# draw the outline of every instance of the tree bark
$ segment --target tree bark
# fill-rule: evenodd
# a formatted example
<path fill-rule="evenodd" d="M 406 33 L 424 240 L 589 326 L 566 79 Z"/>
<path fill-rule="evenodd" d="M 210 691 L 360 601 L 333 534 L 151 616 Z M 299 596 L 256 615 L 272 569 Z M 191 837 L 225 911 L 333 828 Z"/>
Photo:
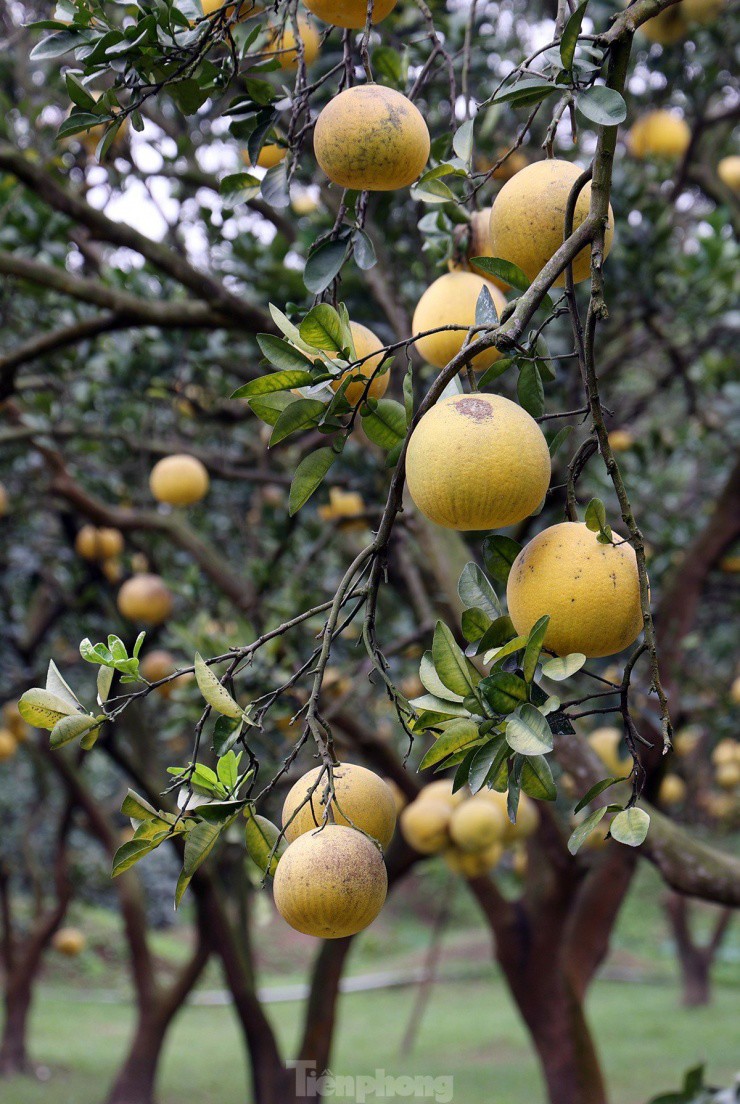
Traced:
<path fill-rule="evenodd" d="M 665 911 L 670 924 L 676 947 L 682 982 L 682 1002 L 685 1007 L 698 1007 L 710 1004 L 712 995 L 711 982 L 711 973 L 716 957 L 733 917 L 733 910 L 726 908 L 720 912 L 712 935 L 706 945 L 700 945 L 694 937 L 691 928 L 691 912 L 689 899 L 679 894 L 671 893 L 666 895 L 663 902 Z"/>

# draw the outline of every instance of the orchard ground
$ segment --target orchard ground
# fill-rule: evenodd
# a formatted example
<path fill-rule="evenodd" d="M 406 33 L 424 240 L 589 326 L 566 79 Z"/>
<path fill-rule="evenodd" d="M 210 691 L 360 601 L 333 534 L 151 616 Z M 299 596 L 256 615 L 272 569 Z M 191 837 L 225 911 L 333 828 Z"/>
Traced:
<path fill-rule="evenodd" d="M 379 1066 L 389 1075 L 454 1076 L 455 1102 L 489 1099 L 492 1104 L 539 1104 L 544 1097 L 539 1072 L 524 1030 L 491 956 L 488 936 L 461 882 L 456 884 L 454 917 L 445 935 L 441 967 L 412 1052 L 401 1056 L 399 1049 L 418 991 L 416 986 L 344 994 L 340 1008 L 340 1023 L 332 1070 L 343 1075 L 372 1074 Z M 643 1104 L 659 1091 L 675 1087 L 684 1068 L 706 1060 L 710 1081 L 728 1085 L 740 1067 L 740 1050 L 731 1020 L 740 998 L 740 927 L 732 929 L 716 967 L 713 1005 L 688 1011 L 681 1007 L 675 956 L 660 905 L 661 886 L 652 869 L 644 866 L 621 915 L 609 960 L 588 1001 L 615 1104 Z M 88 948 L 77 961 L 50 956 L 32 1019 L 32 1056 L 49 1080 L 15 1079 L 4 1087 L 2 1104 L 96 1104 L 125 1051 L 132 1015 L 126 994 L 126 964 L 114 914 L 76 906 L 72 918 L 88 934 Z M 212 1002 L 221 985 L 218 969 L 211 965 L 193 1002 L 179 1017 L 168 1041 L 160 1081 L 160 1104 L 178 1104 L 185 1099 L 211 1104 L 244 1099 L 243 1051 L 235 1021 L 228 1006 Z M 404 973 L 423 964 L 430 938 L 430 925 L 421 918 L 432 914 L 449 883 L 441 862 L 435 861 L 391 899 L 381 919 L 358 939 L 347 976 Z M 276 990 L 302 982 L 313 942 L 272 924 L 273 941 L 262 941 L 261 984 Z M 299 1025 L 299 1004 L 281 1000 L 268 1007 L 285 1049 L 294 1045 Z M 185 955 L 188 932 L 184 925 L 156 935 L 155 950 L 161 961 L 175 963 Z M 700 917 L 710 924 L 711 908 L 698 906 Z M 257 923 L 271 920 L 268 909 Z M 280 966 L 289 960 L 291 973 Z"/>

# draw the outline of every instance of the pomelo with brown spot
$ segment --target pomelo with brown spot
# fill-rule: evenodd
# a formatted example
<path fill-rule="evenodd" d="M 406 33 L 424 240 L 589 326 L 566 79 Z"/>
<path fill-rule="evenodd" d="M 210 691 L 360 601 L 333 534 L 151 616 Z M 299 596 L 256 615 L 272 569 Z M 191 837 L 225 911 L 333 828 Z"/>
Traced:
<path fill-rule="evenodd" d="M 396 90 L 375 84 L 365 84 L 346 89 L 329 101 L 318 117 L 314 133 L 314 150 L 319 165 L 330 180 L 342 187 L 360 191 L 390 191 L 408 186 L 420 176 L 428 160 L 430 149 L 429 131 L 422 115 L 412 102 Z"/>
<path fill-rule="evenodd" d="M 619 653 L 635 641 L 643 627 L 638 570 L 634 549 L 615 531 L 613 544 L 601 544 L 584 523 L 566 522 L 545 529 L 524 547 L 512 565 L 507 586 L 508 609 L 518 635 L 527 635 L 539 618 L 549 614 L 550 620 L 544 639 L 544 647 L 561 656 L 581 652 L 591 659 Z"/>
<path fill-rule="evenodd" d="M 499 287 L 479 274 L 471 271 L 452 271 L 443 275 L 433 282 L 422 295 L 415 310 L 412 325 L 413 335 L 428 334 L 416 341 L 416 347 L 421 356 L 436 368 L 443 368 L 460 352 L 468 337 L 467 328 L 476 325 L 476 308 L 482 288 L 487 288 L 499 318 L 506 305 L 506 300 Z M 471 364 L 476 371 L 483 371 L 492 365 L 502 354 L 493 346 L 473 357 Z M 442 329 L 448 326 L 466 327 L 462 329 Z"/>
<path fill-rule="evenodd" d="M 531 514 L 541 504 L 549 485 L 551 466 L 548 446 L 538 425 L 523 408 L 500 395 L 478 394 L 451 396 L 441 400 L 423 416 L 411 435 L 406 456 L 406 470 L 409 493 L 417 507 L 425 516 L 443 527 L 462 531 L 495 529 L 515 524 Z"/>
<path fill-rule="evenodd" d="M 285 921 L 297 931 L 324 939 L 342 938 L 353 935 L 369 926 L 381 912 L 387 893 L 387 874 L 380 851 L 368 838 L 352 828 L 340 825 L 328 825 L 322 829 L 306 833 L 289 845 L 278 864 L 274 880 L 274 898 L 277 909 Z"/>

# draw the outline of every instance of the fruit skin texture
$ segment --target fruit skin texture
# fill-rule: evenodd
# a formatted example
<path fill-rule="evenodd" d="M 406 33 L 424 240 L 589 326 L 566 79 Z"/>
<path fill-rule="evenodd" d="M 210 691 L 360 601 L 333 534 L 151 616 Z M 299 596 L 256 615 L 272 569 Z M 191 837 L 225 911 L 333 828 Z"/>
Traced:
<path fill-rule="evenodd" d="M 336 393 L 345 377 L 361 375 L 366 378 L 372 376 L 379 366 L 383 356 L 384 347 L 381 341 L 367 326 L 354 322 L 350 322 L 350 328 L 358 360 L 366 356 L 370 358 L 360 365 L 349 369 L 329 384 Z M 390 380 L 390 372 L 386 370 L 383 374 L 376 376 L 369 388 L 368 397 L 379 399 L 385 394 Z M 349 384 L 344 394 L 350 405 L 354 406 L 362 400 L 366 385 L 359 381 Z"/>
<path fill-rule="evenodd" d="M 356 29 L 361 29 L 365 27 L 366 20 L 367 4 L 366 0 L 304 0 L 306 8 L 326 23 L 345 28 Z M 396 6 L 397 0 L 375 0 L 372 21 L 375 25 L 385 19 Z"/>
<path fill-rule="evenodd" d="M 314 132 L 314 147 L 317 161 L 330 180 L 343 187 L 358 190 L 388 191 L 406 187 L 419 177 L 427 162 L 430 150 L 430 136 L 424 119 L 414 104 L 400 93 L 392 89 L 370 84 L 349 88 L 334 97 L 320 113 Z"/>
<path fill-rule="evenodd" d="M 274 143 L 266 143 L 261 149 L 257 159 L 257 166 L 261 168 L 268 169 L 273 168 L 284 160 L 288 152 L 287 148 Z M 246 167 L 251 167 L 251 163 L 248 151 L 244 150 L 242 153 L 242 159 Z"/>
<path fill-rule="evenodd" d="M 627 137 L 627 142 L 630 153 L 641 160 L 652 157 L 677 160 L 684 155 L 691 141 L 691 130 L 683 117 L 672 111 L 664 110 L 655 110 L 640 117 L 631 127 Z"/>
<path fill-rule="evenodd" d="M 500 808 L 488 801 L 472 798 L 461 805 L 454 811 L 450 823 L 449 832 L 454 843 L 461 851 L 473 853 L 482 851 L 503 839 L 506 827 L 506 816 Z"/>
<path fill-rule="evenodd" d="M 292 24 L 288 21 L 282 31 L 276 31 L 271 44 L 271 49 L 275 51 L 281 68 L 286 69 L 296 69 L 298 65 L 298 52 L 296 48 L 296 38 Z M 304 46 L 304 59 L 306 67 L 310 67 L 319 55 L 321 43 L 321 37 L 318 31 L 308 19 L 298 18 L 299 36 Z"/>
<path fill-rule="evenodd" d="M 355 934 L 368 926 L 381 911 L 387 894 L 387 874 L 380 852 L 370 840 L 352 828 L 339 825 L 327 825 L 323 829 L 304 834 L 289 846 L 279 861 L 274 880 L 274 898 L 277 909 L 289 925 L 299 932 L 321 938 L 341 938 Z"/>
<path fill-rule="evenodd" d="M 343 764 L 334 770 L 335 794 L 339 808 L 334 807 L 334 820 L 336 824 L 348 826 L 349 822 L 377 840 L 384 850 L 390 842 L 396 825 L 396 803 L 392 792 L 384 780 L 373 772 L 357 764 Z M 299 779 L 287 794 L 282 811 L 282 824 L 285 829 L 285 838 L 290 842 L 321 825 L 325 810 L 322 799 L 327 779 L 323 778 L 312 795 L 310 803 L 306 803 L 294 819 L 288 824 L 292 815 L 305 799 L 308 791 L 317 780 L 323 768 L 317 766 Z"/>
<path fill-rule="evenodd" d="M 474 326 L 477 300 L 483 287 L 487 287 L 499 316 L 507 303 L 501 291 L 490 281 L 475 272 L 453 271 L 443 275 L 433 282 L 422 295 L 415 309 L 412 325 L 413 334 L 418 334 L 447 325 Z M 421 356 L 436 368 L 443 368 L 460 352 L 467 337 L 467 330 L 449 330 L 427 336 L 416 342 L 416 347 Z M 477 355 L 471 362 L 474 370 L 483 371 L 496 361 L 502 354 L 493 347 Z"/>
<path fill-rule="evenodd" d="M 517 264 L 532 282 L 563 242 L 565 209 L 570 191 L 582 172 L 580 166 L 558 159 L 550 159 L 530 164 L 504 185 L 493 203 L 490 222 L 490 239 L 491 255 Z M 592 185 L 588 182 L 578 195 L 572 228 L 577 229 L 588 215 Z M 573 260 L 573 274 L 576 284 L 590 277 L 590 250 L 586 246 Z M 614 236 L 614 215 L 610 204 L 603 256 L 608 256 Z M 557 288 L 565 285 L 565 273 L 561 273 L 554 284 Z"/>
<path fill-rule="evenodd" d="M 631 757 L 622 758 L 618 752 L 622 734 L 619 728 L 608 726 L 595 729 L 588 737 L 588 742 L 606 767 L 614 777 L 623 777 L 629 774 L 633 765 Z"/>
<path fill-rule="evenodd" d="M 723 158 L 718 164 L 717 169 L 718 175 L 721 181 L 729 188 L 736 192 L 740 192 L 740 154 Z"/>
<path fill-rule="evenodd" d="M 403 837 L 410 846 L 422 854 L 436 854 L 443 850 L 449 843 L 448 831 L 452 810 L 449 804 L 445 801 L 429 798 L 425 800 L 416 800 L 405 808 L 400 815 L 400 826 Z"/>
<path fill-rule="evenodd" d="M 477 394 L 453 396 L 442 399 L 422 417 L 412 434 L 407 451 L 406 470 L 409 493 L 420 511 L 439 525 L 460 531 L 493 529 L 514 524 L 528 516 L 539 506 L 548 488 L 551 471 L 550 456 L 546 441 L 536 422 L 520 406 L 499 395 Z"/>
<path fill-rule="evenodd" d="M 508 611 L 518 634 L 526 634 L 541 616 L 549 614 L 551 619 L 544 638 L 544 646 L 562 656 L 578 651 L 590 658 L 608 656 L 622 651 L 636 639 L 643 626 L 636 556 L 631 545 L 625 542 L 614 545 L 601 544 L 584 523 L 565 522 L 544 530 L 522 549 L 513 564 L 507 586 Z M 618 543 L 624 540 L 615 532 L 614 537 Z"/>
<path fill-rule="evenodd" d="M 86 945 L 86 939 L 83 933 L 74 928 L 62 928 L 57 931 L 52 940 L 53 947 L 62 954 L 71 957 L 75 957 L 83 951 Z"/>
<path fill-rule="evenodd" d="M 445 850 L 443 857 L 446 864 L 450 870 L 467 878 L 474 878 L 483 876 L 498 864 L 503 854 L 503 847 L 497 841 L 485 849 L 477 852 L 466 852 L 456 847 L 451 847 Z"/>
<path fill-rule="evenodd" d="M 164 458 L 156 463 L 150 475 L 150 488 L 154 497 L 160 502 L 176 506 L 191 505 L 201 500 L 207 493 L 209 486 L 209 478 L 207 470 L 200 460 L 186 454 L 176 454 Z"/>
<path fill-rule="evenodd" d="M 172 614 L 173 598 L 169 589 L 159 576 L 151 574 L 140 574 L 132 577 L 124 582 L 118 593 L 117 604 L 120 613 L 131 620 L 150 625 L 156 625 L 165 621 Z"/>
<path fill-rule="evenodd" d="M 7 727 L 0 730 L 0 763 L 10 759 L 16 753 L 18 741 L 12 732 Z"/>

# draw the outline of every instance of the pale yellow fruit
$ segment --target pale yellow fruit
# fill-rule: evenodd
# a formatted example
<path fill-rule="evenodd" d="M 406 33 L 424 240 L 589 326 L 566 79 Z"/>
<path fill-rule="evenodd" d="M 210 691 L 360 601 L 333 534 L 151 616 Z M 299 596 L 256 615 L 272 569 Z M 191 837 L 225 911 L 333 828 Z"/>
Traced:
<path fill-rule="evenodd" d="M 691 24 L 706 25 L 713 23 L 719 16 L 725 7 L 725 0 L 681 0 L 679 6 L 686 21 Z"/>
<path fill-rule="evenodd" d="M 729 188 L 734 191 L 740 191 L 740 156 L 735 155 L 723 158 L 718 164 L 717 169 L 718 175 L 721 181 Z"/>
<path fill-rule="evenodd" d="M 390 791 L 393 797 L 397 818 L 401 812 L 408 804 L 409 800 L 404 792 L 398 784 L 393 779 L 385 778 L 384 780 Z"/>
<path fill-rule="evenodd" d="M 123 569 L 120 561 L 116 558 L 107 558 L 101 562 L 101 570 L 110 583 L 115 584 L 119 582 L 123 574 Z"/>
<path fill-rule="evenodd" d="M 422 295 L 415 309 L 412 324 L 412 332 L 416 335 L 439 329 L 416 341 L 416 347 L 421 356 L 436 368 L 443 368 L 460 352 L 468 337 L 467 329 L 476 325 L 476 305 L 482 289 L 486 287 L 490 294 L 498 316 L 506 306 L 506 300 L 497 286 L 477 273 L 464 271 L 453 271 L 443 275 L 433 282 Z M 483 371 L 496 361 L 501 354 L 494 346 L 477 355 L 470 363 L 476 371 Z M 447 326 L 462 326 L 466 329 L 443 330 Z"/>
<path fill-rule="evenodd" d="M 527 166 L 529 162 L 527 155 L 518 148 L 512 152 L 492 174 L 492 179 L 499 181 L 507 181 Z M 489 156 L 478 154 L 475 159 L 475 167 L 478 172 L 489 172 L 498 161 L 506 154 L 509 147 L 501 146 L 495 152 L 493 156 Z"/>
<path fill-rule="evenodd" d="M 672 773 L 666 775 L 662 780 L 659 787 L 658 796 L 659 804 L 668 807 L 679 805 L 683 803 L 686 797 L 686 785 L 683 779 L 677 775 Z"/>
<path fill-rule="evenodd" d="M 730 690 L 730 697 L 732 702 L 737 705 L 740 704 L 740 676 L 733 681 Z"/>
<path fill-rule="evenodd" d="M 82 932 L 74 928 L 62 928 L 55 933 L 52 940 L 52 944 L 55 950 L 68 957 L 76 957 L 83 951 L 86 945 L 86 938 Z"/>
<path fill-rule="evenodd" d="M 489 275 L 480 268 L 472 263 L 472 257 L 492 257 L 490 241 L 490 220 L 491 208 L 487 207 L 472 214 L 470 224 L 469 246 L 467 252 L 467 258 L 470 269 L 498 287 L 502 291 L 508 291 L 508 285 L 495 275 Z M 504 300 L 500 306 L 498 301 L 494 298 L 494 304 L 500 316 Z"/>
<path fill-rule="evenodd" d="M 470 796 L 468 792 L 462 789 L 453 793 L 453 779 L 436 779 L 423 787 L 416 799 L 417 802 L 430 800 L 445 803 L 453 810 Z"/>
<path fill-rule="evenodd" d="M 315 155 L 320 166 L 331 181 L 343 187 L 357 190 L 385 191 L 406 187 L 419 177 L 427 162 L 430 150 L 429 131 L 422 115 L 412 102 L 395 90 L 374 84 L 351 87 L 333 98 L 322 111 L 317 121 L 314 134 Z"/>
<path fill-rule="evenodd" d="M 117 603 L 120 613 L 130 620 L 148 625 L 157 625 L 168 619 L 171 614 L 173 606 L 173 595 L 160 576 L 149 574 L 134 575 L 124 583 L 118 592 Z"/>
<path fill-rule="evenodd" d="M 329 504 L 320 506 L 317 512 L 323 520 L 339 522 L 343 530 L 363 530 L 367 528 L 367 523 L 364 519 L 366 508 L 362 496 L 356 492 L 346 492 L 333 486 L 329 491 Z"/>
<path fill-rule="evenodd" d="M 720 794 L 714 793 L 708 794 L 704 803 L 707 810 L 711 816 L 720 821 L 726 821 L 734 818 L 739 810 L 737 796 L 728 792 Z"/>
<path fill-rule="evenodd" d="M 244 0 L 239 10 L 239 22 L 243 21 L 261 9 L 261 5 L 250 0 Z M 222 9 L 224 0 L 200 0 L 204 15 L 208 16 Z M 235 9 L 235 5 L 230 5 L 226 10 L 227 17 L 231 17 Z"/>
<path fill-rule="evenodd" d="M 373 843 L 365 836 L 351 828 L 340 825 L 328 825 L 319 831 L 308 832 L 290 844 L 280 859 L 274 879 L 274 898 L 277 909 L 285 921 L 297 931 L 321 938 L 340 938 L 356 934 L 373 922 L 382 909 L 387 893 L 387 875 L 381 854 Z"/>
<path fill-rule="evenodd" d="M 0 729 L 0 762 L 3 762 L 11 758 L 17 752 L 18 741 L 12 732 L 8 729 Z"/>
<path fill-rule="evenodd" d="M 548 446 L 538 425 L 522 407 L 501 396 L 481 394 L 452 396 L 441 400 L 422 417 L 412 434 L 407 450 L 406 471 L 409 492 L 419 511 L 441 526 L 462 531 L 485 530 L 513 525 L 533 513 L 541 503 L 549 486 L 551 467 Z"/>
<path fill-rule="evenodd" d="M 678 757 L 683 758 L 692 754 L 698 745 L 702 735 L 701 730 L 695 727 L 686 727 L 677 733 L 673 740 L 673 747 L 675 752 Z"/>
<path fill-rule="evenodd" d="M 393 836 L 396 820 L 396 805 L 393 795 L 385 781 L 373 772 L 357 764 L 342 764 L 334 769 L 334 782 L 335 800 L 332 804 L 335 824 L 355 827 L 376 839 L 385 850 Z M 323 768 L 316 767 L 305 774 L 291 789 L 285 799 L 282 812 L 282 825 L 285 830 L 285 838 L 290 842 L 322 825 L 326 809 L 322 801 L 327 783 L 326 774 L 307 802 L 307 795 L 318 779 Z"/>
<path fill-rule="evenodd" d="M 628 430 L 624 429 L 614 429 L 608 435 L 609 444 L 613 452 L 622 452 L 630 450 L 634 445 L 634 438 Z"/>
<path fill-rule="evenodd" d="M 476 795 L 476 799 L 486 800 L 499 810 L 503 816 L 504 820 L 503 842 L 505 847 L 522 842 L 530 837 L 536 831 L 539 821 L 539 814 L 535 802 L 522 793 L 520 795 L 516 823 L 512 823 L 508 816 L 508 794 L 485 787 Z"/>
<path fill-rule="evenodd" d="M 626 777 L 630 772 L 633 765 L 631 757 L 622 757 L 619 752 L 622 736 L 620 729 L 606 726 L 595 730 L 588 736 L 588 742 L 604 764 L 613 777 Z"/>
<path fill-rule="evenodd" d="M 366 24 L 367 0 L 304 0 L 306 8 L 326 23 L 345 28 L 356 29 L 363 29 Z M 397 0 L 374 0 L 372 23 L 376 24 L 385 19 L 396 6 Z"/>
<path fill-rule="evenodd" d="M 667 8 L 641 25 L 639 30 L 650 42 L 664 46 L 673 45 L 684 38 L 688 32 L 688 27 L 684 15 L 682 2 Z"/>
<path fill-rule="evenodd" d="M 377 371 L 383 358 L 384 347 L 382 342 L 367 326 L 354 322 L 350 322 L 350 328 L 354 345 L 358 360 L 368 357 L 363 363 L 350 368 L 330 383 L 332 390 L 337 391 L 343 381 L 348 377 L 363 376 L 366 380 Z M 368 389 L 367 397 L 378 399 L 382 398 L 386 391 L 390 380 L 390 372 L 386 371 L 374 377 Z M 349 404 L 354 406 L 363 399 L 367 384 L 359 380 L 349 384 L 344 394 Z"/>
<path fill-rule="evenodd" d="M 150 652 L 141 660 L 139 670 L 142 677 L 152 684 L 170 676 L 176 669 L 177 663 L 174 656 L 166 650 L 160 649 Z M 175 689 L 190 682 L 194 677 L 192 673 L 186 673 L 156 688 L 156 693 L 166 700 L 170 698 Z"/>
<path fill-rule="evenodd" d="M 497 865 L 503 854 L 503 848 L 500 843 L 494 842 L 484 849 L 474 852 L 466 851 L 458 847 L 451 847 L 446 849 L 443 854 L 444 861 L 451 871 L 471 879 L 485 875 Z"/>
<path fill-rule="evenodd" d="M 716 772 L 715 776 L 717 784 L 722 788 L 730 791 L 740 785 L 740 761 L 734 761 L 732 762 L 720 763 L 716 768 Z"/>
<path fill-rule="evenodd" d="M 0 483 L 0 517 L 3 517 L 7 515 L 9 511 L 9 498 L 4 484 Z"/>
<path fill-rule="evenodd" d="M 726 573 L 736 573 L 740 572 L 740 555 L 732 555 L 723 558 L 719 565 L 721 570 Z"/>
<path fill-rule="evenodd" d="M 652 157 L 674 160 L 680 159 L 685 153 L 691 141 L 691 130 L 683 117 L 675 112 L 667 110 L 654 110 L 640 117 L 631 127 L 627 136 L 628 149 L 632 155 L 640 159 Z"/>
<path fill-rule="evenodd" d="M 91 525 L 83 525 L 78 532 L 75 541 L 75 550 L 82 558 L 92 561 L 101 561 L 114 559 L 122 553 L 124 546 L 123 537 L 119 530 L 112 528 L 97 528 Z"/>
<path fill-rule="evenodd" d="M 527 873 L 529 864 L 527 851 L 525 847 L 518 845 L 512 849 L 512 870 L 516 877 L 523 880 Z"/>
<path fill-rule="evenodd" d="M 287 147 L 279 145 L 275 143 L 267 143 L 262 146 L 257 159 L 257 166 L 261 168 L 268 169 L 272 168 L 281 163 L 286 157 L 288 152 Z M 251 167 L 251 162 L 248 151 L 244 150 L 242 153 L 242 159 L 246 167 Z"/>
<path fill-rule="evenodd" d="M 541 616 L 550 615 L 543 646 L 561 656 L 576 652 L 591 658 L 611 655 L 622 651 L 636 639 L 643 627 L 636 556 L 632 547 L 615 532 L 613 536 L 617 544 L 601 544 L 584 523 L 564 522 L 544 530 L 525 546 L 514 561 L 507 585 L 508 610 L 518 634 L 526 635 Z"/>
<path fill-rule="evenodd" d="M 424 800 L 415 800 L 403 810 L 400 816 L 400 826 L 403 837 L 410 846 L 422 854 L 437 854 L 449 844 L 449 835 L 448 830 L 452 812 L 450 804 L 445 801 L 428 798 Z"/>
<path fill-rule="evenodd" d="M 504 185 L 493 203 L 490 222 L 490 244 L 492 255 L 510 261 L 520 267 L 531 282 L 563 243 L 565 210 L 570 192 L 583 171 L 579 166 L 562 160 L 550 159 L 530 164 Z M 588 215 L 592 187 L 588 182 L 580 193 L 575 207 L 573 230 L 577 229 Z M 586 246 L 573 260 L 573 275 L 576 284 L 590 277 L 590 249 Z M 610 252 L 614 231 L 614 216 L 610 205 L 604 248 L 604 257 Z M 565 285 L 565 272 L 554 281 L 556 287 Z"/>
<path fill-rule="evenodd" d="M 187 454 L 176 454 L 164 458 L 157 462 L 151 472 L 149 481 L 152 494 L 160 502 L 176 506 L 184 506 L 191 505 L 201 500 L 207 493 L 209 486 L 209 478 L 207 470 L 200 460 Z"/>
<path fill-rule="evenodd" d="M 27 738 L 29 730 L 29 726 L 20 713 L 17 702 L 9 701 L 4 704 L 2 708 L 2 717 L 4 725 L 19 742 L 23 741 Z"/>
<path fill-rule="evenodd" d="M 716 745 L 712 752 L 711 757 L 712 763 L 719 767 L 724 764 L 740 761 L 740 744 L 732 738 L 725 738 Z"/>
<path fill-rule="evenodd" d="M 490 802 L 473 797 L 454 810 L 450 821 L 449 832 L 454 844 L 464 852 L 478 852 L 484 850 L 493 844 L 502 842 L 506 829 L 507 819 L 503 811 Z"/>
<path fill-rule="evenodd" d="M 299 55 L 297 47 L 297 42 L 292 23 L 288 20 L 282 30 L 275 33 L 270 45 L 270 51 L 276 53 L 281 69 L 297 69 Z M 303 44 L 305 67 L 310 67 L 319 55 L 321 44 L 321 36 L 312 22 L 305 18 L 298 18 L 299 37 Z"/>
<path fill-rule="evenodd" d="M 300 216 L 304 216 L 312 214 L 319 210 L 320 206 L 319 200 L 308 190 L 298 190 L 291 196 L 291 203 L 293 211 Z"/>

